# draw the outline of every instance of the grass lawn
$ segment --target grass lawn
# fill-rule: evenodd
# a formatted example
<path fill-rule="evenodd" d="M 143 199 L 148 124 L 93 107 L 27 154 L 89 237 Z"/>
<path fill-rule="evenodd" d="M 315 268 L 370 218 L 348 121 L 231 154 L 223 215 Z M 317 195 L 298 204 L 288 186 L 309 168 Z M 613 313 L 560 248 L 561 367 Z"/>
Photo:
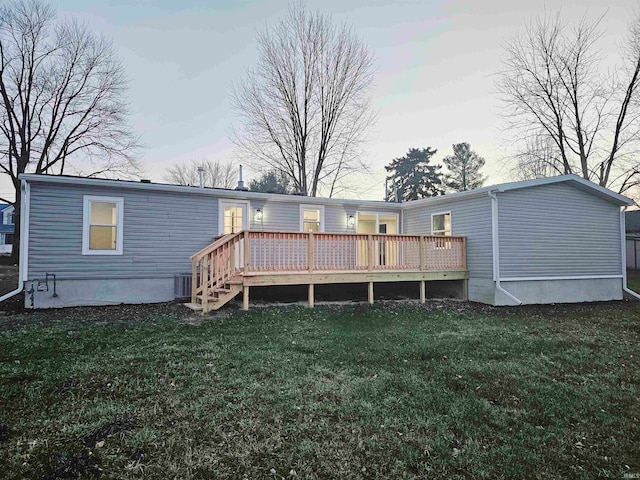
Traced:
<path fill-rule="evenodd" d="M 115 307 L 44 312 L 0 317 L 0 476 L 11 478 L 67 478 L 101 476 L 114 478 L 588 478 L 640 473 L 640 302 L 502 309 L 459 302 L 430 302 L 423 306 L 412 303 L 389 303 L 373 306 L 275 307 L 244 312 L 229 309 L 198 324 L 181 306 Z"/>

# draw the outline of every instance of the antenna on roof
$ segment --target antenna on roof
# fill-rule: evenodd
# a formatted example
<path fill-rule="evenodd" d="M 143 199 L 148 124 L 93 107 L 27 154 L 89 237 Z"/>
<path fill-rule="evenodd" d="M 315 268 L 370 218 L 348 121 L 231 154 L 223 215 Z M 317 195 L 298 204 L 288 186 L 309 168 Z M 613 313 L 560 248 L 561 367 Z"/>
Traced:
<path fill-rule="evenodd" d="M 198 166 L 197 170 L 199 178 L 199 188 L 202 189 L 204 188 L 204 181 L 203 176 L 204 172 L 204 168 L 201 164 L 201 166 Z"/>
<path fill-rule="evenodd" d="M 239 177 L 238 184 L 236 188 L 236 190 L 238 190 L 247 191 L 248 189 L 244 184 L 242 174 L 242 169 L 243 169 L 242 165 L 239 165 Z"/>

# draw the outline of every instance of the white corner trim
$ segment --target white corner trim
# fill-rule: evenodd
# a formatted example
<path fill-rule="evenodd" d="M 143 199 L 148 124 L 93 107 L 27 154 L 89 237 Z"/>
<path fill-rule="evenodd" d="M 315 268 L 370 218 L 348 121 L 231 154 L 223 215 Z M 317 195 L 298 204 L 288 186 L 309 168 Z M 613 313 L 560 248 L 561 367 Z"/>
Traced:
<path fill-rule="evenodd" d="M 299 205 L 299 231 L 303 233 L 304 219 L 304 210 L 318 210 L 320 219 L 320 232 L 325 232 L 325 206 L 316 204 L 306 204 L 304 203 Z"/>
<path fill-rule="evenodd" d="M 640 294 L 630 289 L 627 284 L 626 259 L 626 230 L 625 225 L 626 219 L 625 215 L 627 206 L 620 209 L 620 218 L 619 222 L 620 224 L 621 246 L 621 252 L 622 279 L 622 283 L 623 291 L 626 292 L 636 298 L 640 300 Z"/>
<path fill-rule="evenodd" d="M 27 249 L 28 243 L 28 217 L 30 197 L 30 187 L 27 181 L 23 179 L 21 181 L 21 199 L 20 232 L 19 272 L 18 275 L 18 284 L 16 289 L 1 296 L 0 297 L 0 302 L 1 302 L 18 294 L 24 290 L 24 283 L 27 279 L 27 271 L 28 253 Z"/>
<path fill-rule="evenodd" d="M 82 243 L 82 255 L 123 255 L 124 205 L 124 197 L 119 197 L 97 196 L 83 195 L 83 220 Z M 91 204 L 92 202 L 116 203 L 116 246 L 115 250 L 92 250 L 89 248 L 90 226 L 90 220 Z"/>
<path fill-rule="evenodd" d="M 498 199 L 495 191 L 490 190 L 488 194 L 491 199 L 492 215 L 492 233 L 493 255 L 493 278 L 497 290 L 504 294 L 518 305 L 522 305 L 522 301 L 506 290 L 501 285 L 499 258 L 499 228 L 498 205 Z"/>
<path fill-rule="evenodd" d="M 26 180 L 21 183 L 23 187 L 22 192 L 21 210 L 20 215 L 20 233 L 21 237 L 20 242 L 20 255 L 19 266 L 22 267 L 22 275 L 19 277 L 22 282 L 27 281 L 28 275 L 28 257 L 30 214 L 30 185 Z"/>

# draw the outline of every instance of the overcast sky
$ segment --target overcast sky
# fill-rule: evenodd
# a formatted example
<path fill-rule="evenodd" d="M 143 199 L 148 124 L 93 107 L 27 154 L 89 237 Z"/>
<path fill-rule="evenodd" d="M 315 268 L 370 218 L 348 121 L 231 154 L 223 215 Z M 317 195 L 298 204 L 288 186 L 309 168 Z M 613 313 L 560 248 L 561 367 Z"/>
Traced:
<path fill-rule="evenodd" d="M 378 68 L 372 97 L 378 120 L 372 132 L 368 152 L 372 173 L 353 180 L 360 188 L 342 195 L 381 200 L 384 188 L 384 165 L 413 147 L 438 148 L 437 161 L 451 152 L 451 144 L 466 141 L 488 161 L 485 170 L 491 184 L 509 180 L 508 172 L 501 165 L 505 150 L 501 140 L 498 97 L 494 92 L 494 74 L 499 69 L 505 43 L 533 16 L 560 8 L 567 18 L 607 13 L 602 25 L 605 31 L 599 46 L 605 56 L 614 55 L 636 1 L 608 0 L 606 9 L 601 1 L 467 0 L 463 1 L 399 0 L 308 0 L 308 9 L 331 14 L 336 22 L 348 22 L 373 52 Z M 112 39 L 123 61 L 130 80 L 129 93 L 134 126 L 146 147 L 143 152 L 146 178 L 161 182 L 164 169 L 172 163 L 203 158 L 236 161 L 233 147 L 228 138 L 229 128 L 235 120 L 230 108 L 229 93 L 233 84 L 256 62 L 256 32 L 276 23 L 286 12 L 289 2 L 285 0 L 59 0 L 54 2 L 61 16 L 79 18 L 89 23 L 94 29 Z"/>

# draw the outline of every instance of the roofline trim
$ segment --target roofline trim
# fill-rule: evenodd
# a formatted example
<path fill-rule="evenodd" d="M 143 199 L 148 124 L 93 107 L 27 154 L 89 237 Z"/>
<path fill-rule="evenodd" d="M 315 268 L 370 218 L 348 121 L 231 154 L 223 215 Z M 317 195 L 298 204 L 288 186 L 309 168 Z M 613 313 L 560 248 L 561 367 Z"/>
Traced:
<path fill-rule="evenodd" d="M 565 175 L 494 185 L 476 189 L 401 203 L 367 200 L 342 199 L 301 196 L 209 188 L 202 189 L 198 187 L 129 181 L 34 174 L 21 174 L 18 178 L 32 182 L 84 185 L 92 185 L 158 191 L 243 199 L 258 199 L 275 202 L 353 205 L 355 206 L 382 207 L 401 210 L 426 205 L 434 205 L 484 195 L 491 191 L 502 192 L 543 185 L 565 182 L 572 182 L 591 190 L 603 197 L 621 205 L 630 206 L 635 204 L 633 200 L 575 175 Z"/>
<path fill-rule="evenodd" d="M 102 186 L 106 187 L 157 191 L 171 193 L 179 193 L 195 195 L 212 196 L 218 198 L 223 197 L 240 199 L 261 200 L 276 202 L 295 203 L 332 204 L 351 205 L 358 206 L 362 205 L 380 208 L 402 209 L 402 204 L 398 203 L 370 200 L 342 199 L 281 194 L 211 188 L 202 189 L 197 186 L 189 186 L 138 182 L 125 180 L 125 181 L 107 179 L 87 178 L 33 174 L 22 174 L 18 177 L 32 183 L 46 183 L 79 185 Z"/>

